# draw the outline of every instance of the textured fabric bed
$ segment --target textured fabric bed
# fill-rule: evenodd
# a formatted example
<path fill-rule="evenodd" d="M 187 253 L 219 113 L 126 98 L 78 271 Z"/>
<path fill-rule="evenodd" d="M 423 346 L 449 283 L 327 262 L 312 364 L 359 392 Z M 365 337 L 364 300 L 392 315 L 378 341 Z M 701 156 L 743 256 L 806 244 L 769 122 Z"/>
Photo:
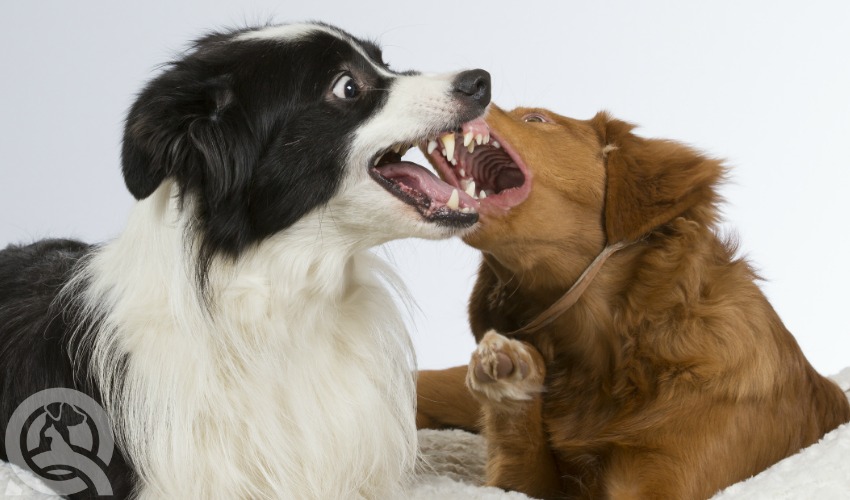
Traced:
<path fill-rule="evenodd" d="M 714 496 L 714 500 L 747 499 L 781 500 L 786 499 L 816 499 L 821 500 L 850 499 L 850 424 L 845 424 L 827 435 L 818 443 L 782 461 L 758 475 L 730 487 Z M 418 471 L 404 498 L 420 500 L 466 500 L 528 499 L 525 495 L 482 486 L 485 461 L 485 443 L 479 436 L 456 430 L 448 431 L 419 431 L 422 459 Z M 60 498 L 56 496 L 39 494 L 20 481 L 10 464 L 0 463 L 0 498 Z M 846 391 L 850 390 L 850 367 L 832 378 Z"/>

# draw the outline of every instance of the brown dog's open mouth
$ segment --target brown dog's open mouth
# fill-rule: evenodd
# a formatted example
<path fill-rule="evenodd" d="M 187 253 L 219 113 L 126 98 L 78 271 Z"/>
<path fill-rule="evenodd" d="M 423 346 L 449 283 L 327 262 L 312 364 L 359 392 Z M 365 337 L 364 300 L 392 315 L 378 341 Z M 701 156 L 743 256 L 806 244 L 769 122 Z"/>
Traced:
<path fill-rule="evenodd" d="M 482 118 L 465 125 L 462 130 L 446 134 L 435 140 L 428 141 L 422 148 L 444 180 L 459 190 L 459 202 L 476 208 L 483 214 L 494 214 L 503 213 L 527 199 L 530 189 L 530 173 L 522 161 L 510 145 L 490 129 Z"/>
<path fill-rule="evenodd" d="M 450 185 L 425 168 L 415 163 L 401 159 L 412 145 L 406 144 L 398 144 L 375 155 L 369 170 L 371 177 L 388 191 L 402 201 L 416 208 L 423 217 L 430 222 L 459 227 L 469 226 L 478 221 L 478 201 L 457 188 L 457 183 Z M 457 129 L 461 134 L 476 133 L 482 129 L 483 120 L 479 119 L 463 124 Z M 436 143 L 438 137 L 453 136 L 455 132 L 446 132 L 420 140 L 419 145 L 424 148 L 429 142 Z"/>

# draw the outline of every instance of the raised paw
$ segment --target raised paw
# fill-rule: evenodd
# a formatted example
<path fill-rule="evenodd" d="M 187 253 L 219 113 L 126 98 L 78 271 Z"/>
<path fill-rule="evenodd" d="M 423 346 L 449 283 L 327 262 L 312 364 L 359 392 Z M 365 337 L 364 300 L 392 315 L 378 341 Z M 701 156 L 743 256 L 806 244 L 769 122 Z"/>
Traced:
<path fill-rule="evenodd" d="M 526 343 L 510 339 L 491 330 L 485 334 L 473 353 L 468 368 L 466 380 L 467 386 L 476 398 L 485 402 L 508 404 L 515 402 L 528 401 L 542 391 L 545 369 L 542 357 L 535 348 Z"/>

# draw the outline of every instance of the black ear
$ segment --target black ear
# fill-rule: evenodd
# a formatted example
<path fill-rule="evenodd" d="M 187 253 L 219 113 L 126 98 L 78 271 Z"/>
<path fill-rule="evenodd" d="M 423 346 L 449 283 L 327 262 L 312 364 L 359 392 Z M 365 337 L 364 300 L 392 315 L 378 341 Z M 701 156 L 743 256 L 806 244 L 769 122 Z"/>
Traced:
<path fill-rule="evenodd" d="M 199 80 L 195 70 L 185 67 L 185 62 L 173 65 L 161 75 L 148 84 L 140 94 L 131 108 L 126 120 L 122 149 L 122 169 L 126 186 L 136 199 L 144 199 L 153 193 L 166 177 L 203 176 L 204 162 L 209 160 L 209 137 L 215 134 L 215 128 L 225 110 L 233 103 L 233 94 L 228 76 L 213 76 Z"/>

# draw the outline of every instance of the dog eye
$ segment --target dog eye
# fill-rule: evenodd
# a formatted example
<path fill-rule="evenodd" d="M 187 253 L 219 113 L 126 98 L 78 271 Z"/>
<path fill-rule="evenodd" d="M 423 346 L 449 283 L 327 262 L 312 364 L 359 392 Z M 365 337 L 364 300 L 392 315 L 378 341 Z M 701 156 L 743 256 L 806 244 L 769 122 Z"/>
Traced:
<path fill-rule="evenodd" d="M 360 93 L 360 89 L 353 77 L 347 74 L 342 74 L 334 84 L 332 92 L 335 96 L 341 99 L 353 99 Z"/>
<path fill-rule="evenodd" d="M 523 117 L 523 121 L 533 123 L 540 123 L 549 122 L 546 118 L 541 115 L 536 113 L 532 113 Z"/>

